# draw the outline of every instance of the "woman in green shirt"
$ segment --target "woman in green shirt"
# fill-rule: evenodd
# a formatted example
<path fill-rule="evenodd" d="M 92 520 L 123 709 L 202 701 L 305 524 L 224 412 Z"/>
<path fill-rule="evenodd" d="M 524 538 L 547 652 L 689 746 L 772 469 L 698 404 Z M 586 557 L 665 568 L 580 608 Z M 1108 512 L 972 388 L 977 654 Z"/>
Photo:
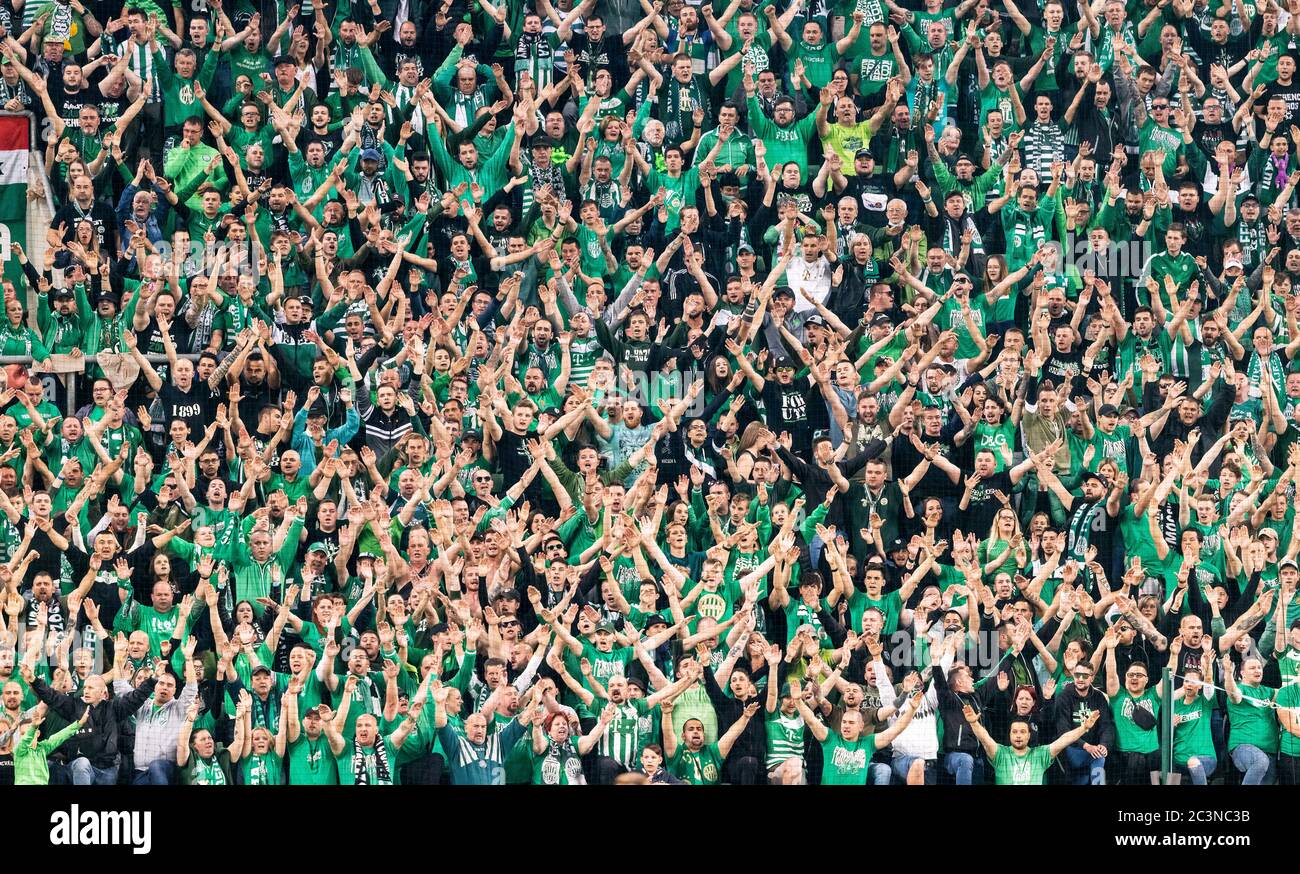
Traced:
<path fill-rule="evenodd" d="M 284 784 L 284 758 L 287 744 L 288 726 L 291 721 L 297 722 L 297 694 L 285 694 L 281 696 L 278 729 L 274 735 L 266 727 L 260 726 L 254 728 L 251 724 L 251 708 L 245 710 L 243 717 L 243 746 L 232 751 L 231 762 L 239 764 L 240 784 L 245 785 L 267 785 L 276 786 Z M 241 700 L 247 692 L 241 692 Z"/>
<path fill-rule="evenodd" d="M 215 741 L 213 733 L 207 728 L 195 729 L 194 723 L 197 718 L 201 699 L 197 697 L 185 715 L 177 740 L 177 764 L 182 770 L 182 785 L 234 785 L 230 753 L 223 745 Z M 241 749 L 243 744 L 243 717 L 250 707 L 246 690 L 236 708 L 234 748 Z"/>

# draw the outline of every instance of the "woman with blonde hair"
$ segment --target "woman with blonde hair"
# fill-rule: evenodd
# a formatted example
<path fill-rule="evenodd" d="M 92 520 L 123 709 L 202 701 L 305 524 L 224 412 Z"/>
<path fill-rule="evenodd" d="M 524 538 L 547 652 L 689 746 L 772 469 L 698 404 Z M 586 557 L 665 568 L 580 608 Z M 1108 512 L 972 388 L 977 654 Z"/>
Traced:
<path fill-rule="evenodd" d="M 1003 572 L 1014 575 L 1029 564 L 1028 555 L 1018 515 L 1009 503 L 999 509 L 994 516 L 987 538 L 980 543 L 978 557 L 982 573 L 986 577 Z"/>

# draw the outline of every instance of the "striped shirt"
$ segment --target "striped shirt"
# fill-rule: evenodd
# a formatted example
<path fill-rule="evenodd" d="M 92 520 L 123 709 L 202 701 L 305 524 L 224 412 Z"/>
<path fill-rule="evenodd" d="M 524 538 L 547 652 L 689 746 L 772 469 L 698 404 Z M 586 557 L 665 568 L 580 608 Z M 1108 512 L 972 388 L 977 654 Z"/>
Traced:
<path fill-rule="evenodd" d="M 769 771 L 778 767 L 789 758 L 803 759 L 804 754 L 804 724 L 802 716 L 797 712 L 791 716 L 787 716 L 779 710 L 774 713 L 768 714 L 765 723 L 768 751 L 765 766 Z"/>
<path fill-rule="evenodd" d="M 598 748 L 599 754 L 613 759 L 625 768 L 631 768 L 639 764 L 639 758 L 642 747 L 649 741 L 641 731 L 640 717 L 649 711 L 643 699 L 629 699 L 620 704 L 611 704 L 616 710 L 615 715 L 600 738 Z"/>
<path fill-rule="evenodd" d="M 140 44 L 131 38 L 125 42 L 122 47 L 128 54 L 128 68 L 143 79 L 154 79 L 153 95 L 146 102 L 158 104 L 163 102 L 163 90 L 158 82 L 154 62 L 153 48 L 151 43 Z"/>

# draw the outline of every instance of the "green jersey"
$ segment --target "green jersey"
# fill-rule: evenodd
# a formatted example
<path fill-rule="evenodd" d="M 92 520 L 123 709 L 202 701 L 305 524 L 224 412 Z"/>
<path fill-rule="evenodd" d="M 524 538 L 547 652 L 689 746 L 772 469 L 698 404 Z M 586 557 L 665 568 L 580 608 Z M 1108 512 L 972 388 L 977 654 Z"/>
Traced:
<path fill-rule="evenodd" d="M 1010 747 L 999 744 L 992 763 L 995 771 L 995 785 L 1042 785 L 1044 775 L 1052 762 L 1052 755 L 1048 746 L 1038 746 L 1030 748 L 1022 753 L 1018 753 Z"/>
<path fill-rule="evenodd" d="M 804 755 L 804 743 L 805 725 L 799 712 L 789 716 L 779 711 L 767 714 L 765 721 L 765 732 L 767 740 L 767 756 L 764 766 L 770 771 L 776 768 L 789 759 L 794 758 L 802 759 Z"/>
<path fill-rule="evenodd" d="M 598 741 L 598 755 L 610 757 L 624 767 L 630 769 L 638 766 L 641 749 L 650 741 L 642 730 L 643 723 L 642 718 L 650 713 L 651 709 L 644 699 L 627 699 L 621 704 L 612 704 L 616 712 L 614 717 Z"/>
<path fill-rule="evenodd" d="M 680 744 L 668 762 L 668 771 L 690 785 L 716 785 L 720 781 L 723 759 L 716 743 L 706 745 L 697 751 L 692 751 Z"/>

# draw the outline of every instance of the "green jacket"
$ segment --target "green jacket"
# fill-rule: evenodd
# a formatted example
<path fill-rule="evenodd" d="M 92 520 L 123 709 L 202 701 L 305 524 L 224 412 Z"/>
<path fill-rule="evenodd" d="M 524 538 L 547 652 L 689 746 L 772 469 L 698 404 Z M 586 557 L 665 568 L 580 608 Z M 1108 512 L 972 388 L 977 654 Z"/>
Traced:
<path fill-rule="evenodd" d="M 81 728 L 80 722 L 72 722 L 51 736 L 33 745 L 37 727 L 33 725 L 27 729 L 21 741 L 13 747 L 14 768 L 14 786 L 43 786 L 49 783 L 48 755 Z"/>

